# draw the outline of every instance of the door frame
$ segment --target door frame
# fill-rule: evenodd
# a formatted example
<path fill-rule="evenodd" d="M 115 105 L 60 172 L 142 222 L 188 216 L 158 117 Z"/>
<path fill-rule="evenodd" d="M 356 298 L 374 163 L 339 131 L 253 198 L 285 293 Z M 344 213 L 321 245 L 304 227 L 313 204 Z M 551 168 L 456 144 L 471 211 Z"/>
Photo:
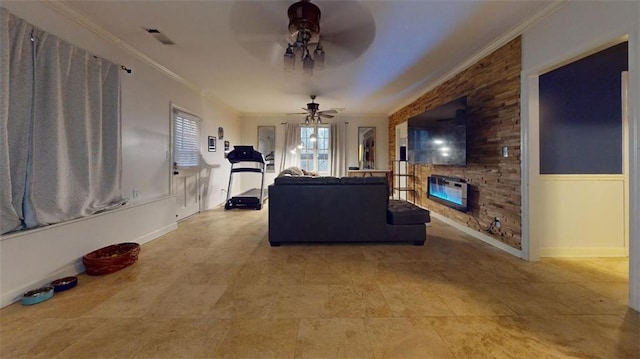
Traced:
<path fill-rule="evenodd" d="M 169 117 L 169 130 L 170 136 L 169 140 L 168 161 L 169 190 L 169 196 L 176 197 L 174 190 L 174 174 L 173 176 L 174 168 L 173 162 L 174 156 L 174 111 L 179 111 L 194 117 L 200 119 L 202 125 L 202 117 L 187 109 L 170 102 Z M 198 213 L 202 211 L 202 203 L 201 199 L 202 195 L 200 187 L 200 168 L 198 168 L 198 172 L 196 178 L 196 186 L 198 193 Z M 200 151 L 202 150 L 201 145 L 201 133 L 198 139 Z"/>
<path fill-rule="evenodd" d="M 629 71 L 628 96 L 627 131 L 625 135 L 627 180 L 628 185 L 625 200 L 628 204 L 628 218 L 626 230 L 628 234 L 629 264 L 629 306 L 637 310 L 640 306 L 640 274 L 637 269 L 640 265 L 640 224 L 633 220 L 640 217 L 640 186 L 637 182 L 640 177 L 640 165 L 638 155 L 638 148 L 640 148 L 640 126 L 637 100 L 640 94 L 640 88 L 636 71 L 640 58 L 635 53 L 638 49 L 640 38 L 634 30 L 611 36 L 607 39 L 596 39 L 583 46 L 564 53 L 561 58 L 557 58 L 539 66 L 521 73 L 521 135 L 522 169 L 521 185 L 522 205 L 521 209 L 522 241 L 523 259 L 530 261 L 539 261 L 539 240 L 530 235 L 531 200 L 530 186 L 539 170 L 539 147 L 538 140 L 532 141 L 539 137 L 539 76 L 549 71 L 623 41 L 628 41 L 629 45 L 628 65 Z"/>

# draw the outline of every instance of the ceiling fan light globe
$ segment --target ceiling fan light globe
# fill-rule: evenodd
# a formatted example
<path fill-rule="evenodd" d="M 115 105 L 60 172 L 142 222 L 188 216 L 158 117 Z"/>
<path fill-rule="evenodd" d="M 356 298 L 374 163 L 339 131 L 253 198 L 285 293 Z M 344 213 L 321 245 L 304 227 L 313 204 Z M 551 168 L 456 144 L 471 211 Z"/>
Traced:
<path fill-rule="evenodd" d="M 284 69 L 286 72 L 290 72 L 295 70 L 295 56 L 290 46 L 289 46 L 283 56 L 284 64 Z"/>
<path fill-rule="evenodd" d="M 320 44 L 319 43 L 314 52 L 314 56 L 313 58 L 315 63 L 315 67 L 320 70 L 324 69 L 325 53 Z"/>
<path fill-rule="evenodd" d="M 315 142 L 317 141 L 317 137 L 315 133 L 312 133 L 309 138 L 310 141 Z"/>

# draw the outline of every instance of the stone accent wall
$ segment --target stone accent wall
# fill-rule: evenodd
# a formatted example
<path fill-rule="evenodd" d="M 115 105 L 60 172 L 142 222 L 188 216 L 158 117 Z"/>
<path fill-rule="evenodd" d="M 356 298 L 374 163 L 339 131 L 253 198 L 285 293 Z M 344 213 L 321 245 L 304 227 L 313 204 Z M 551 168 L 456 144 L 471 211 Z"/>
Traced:
<path fill-rule="evenodd" d="M 514 248 L 521 249 L 521 158 L 520 103 L 521 37 L 518 37 L 473 65 L 422 96 L 418 100 L 389 116 L 389 157 L 391 161 L 395 160 L 395 126 L 422 112 L 466 95 L 468 108 L 467 137 L 467 166 L 416 165 L 416 203 L 446 217 L 482 232 Z M 432 174 L 461 177 L 469 183 L 469 212 L 464 213 L 427 199 L 427 177 Z M 497 215 L 501 220 L 502 227 L 489 233 L 484 230 Z M 502 146 L 508 146 L 508 158 L 501 157 Z M 389 168 L 394 168 L 392 161 Z"/>

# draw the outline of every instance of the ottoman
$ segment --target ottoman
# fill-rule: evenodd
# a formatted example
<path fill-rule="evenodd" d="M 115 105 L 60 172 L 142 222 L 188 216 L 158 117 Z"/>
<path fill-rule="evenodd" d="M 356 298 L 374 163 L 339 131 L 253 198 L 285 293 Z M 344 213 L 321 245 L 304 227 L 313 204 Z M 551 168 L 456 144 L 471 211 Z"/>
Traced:
<path fill-rule="evenodd" d="M 429 211 L 421 208 L 409 202 L 400 200 L 389 200 L 387 211 L 387 234 L 390 241 L 410 241 L 417 245 L 423 245 L 426 240 L 426 223 L 430 222 Z"/>

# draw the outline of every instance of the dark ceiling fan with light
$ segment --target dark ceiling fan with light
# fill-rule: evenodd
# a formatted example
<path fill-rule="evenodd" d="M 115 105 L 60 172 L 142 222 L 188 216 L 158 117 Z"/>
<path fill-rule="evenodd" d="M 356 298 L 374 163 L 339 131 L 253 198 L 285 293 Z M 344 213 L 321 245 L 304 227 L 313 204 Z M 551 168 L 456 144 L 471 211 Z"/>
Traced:
<path fill-rule="evenodd" d="M 246 0 L 233 2 L 230 15 L 231 31 L 240 45 L 259 59 L 268 61 L 288 72 L 301 70 L 304 77 L 312 76 L 314 71 L 324 68 L 334 68 L 356 60 L 370 47 L 375 35 L 375 22 L 369 8 L 361 0 L 313 0 L 298 0 L 292 3 L 291 0 Z M 272 56 L 276 48 L 283 56 Z"/>
<path fill-rule="evenodd" d="M 337 109 L 332 109 L 321 111 L 319 111 L 319 103 L 315 103 L 316 95 L 311 95 L 310 97 L 312 101 L 309 103 L 307 103 L 307 108 L 301 108 L 307 112 L 293 113 L 289 113 L 286 115 L 305 115 L 304 125 L 321 124 L 322 122 L 322 118 L 334 118 L 334 115 L 338 113 Z"/>

